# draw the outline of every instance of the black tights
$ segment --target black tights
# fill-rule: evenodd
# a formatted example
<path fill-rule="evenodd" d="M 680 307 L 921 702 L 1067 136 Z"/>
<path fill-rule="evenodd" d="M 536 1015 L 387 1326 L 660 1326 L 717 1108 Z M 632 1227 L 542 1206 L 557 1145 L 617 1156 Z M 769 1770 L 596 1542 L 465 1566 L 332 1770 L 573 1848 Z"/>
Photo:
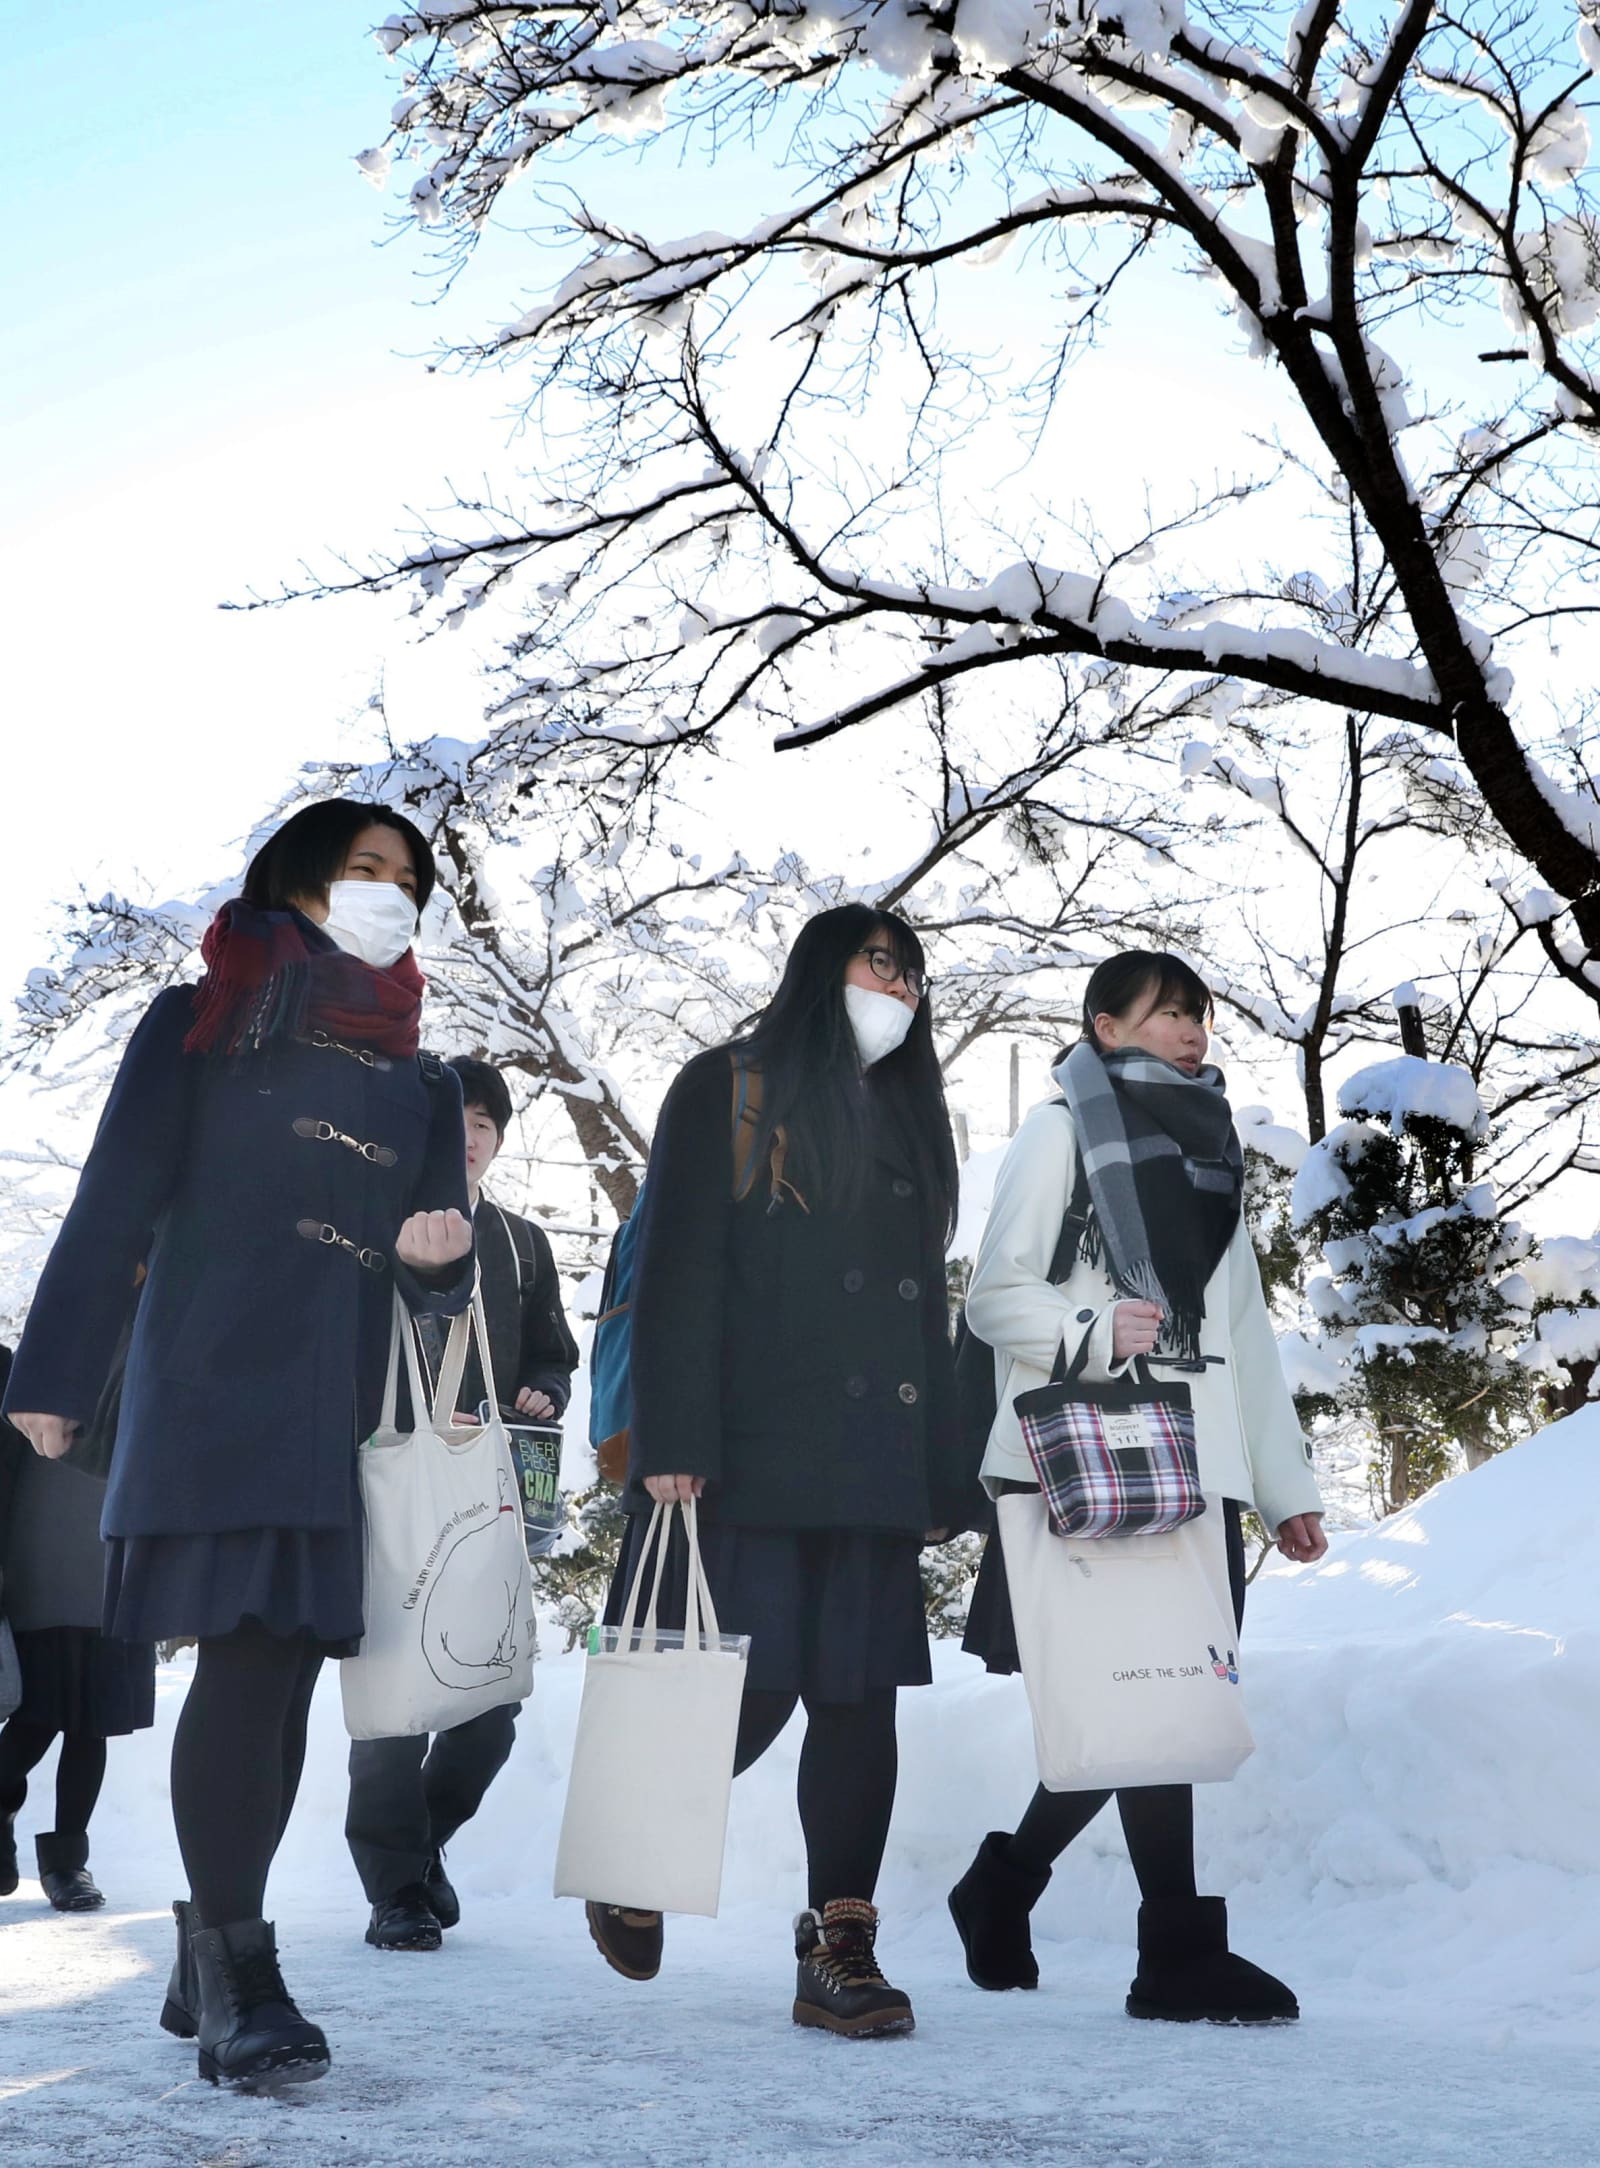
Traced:
<path fill-rule="evenodd" d="M 1193 1793 L 1188 1784 L 1121 1788 L 1115 1794 L 1129 1853 L 1143 1900 L 1153 1901 L 1196 1896 Z M 1045 1872 L 1114 1795 L 1109 1791 L 1053 1793 L 1039 1786 L 1009 1843 L 1009 1856 L 1025 1873 Z M 1244 1547 L 1238 1504 L 1224 1501 L 1224 1536 L 1236 1629 L 1242 1627 L 1246 1588 Z"/>
<path fill-rule="evenodd" d="M 1195 1896 L 1193 1792 L 1187 1784 L 1118 1789 L 1115 1794 L 1131 1861 L 1144 1900 Z M 1053 1792 L 1038 1786 L 1008 1847 L 1010 1859 L 1027 1873 L 1044 1873 L 1114 1795 L 1110 1791 Z"/>
<path fill-rule="evenodd" d="M 245 1625 L 229 1635 L 199 1642 L 196 1671 L 175 1730 L 170 1787 L 175 1825 L 195 1908 L 203 1924 L 215 1926 L 262 1917 L 268 1872 L 292 1811 L 303 1765 L 308 1711 L 322 1657 L 316 1646 Z"/>
<path fill-rule="evenodd" d="M 818 1911 L 830 1900 L 845 1897 L 873 1899 L 886 1844 L 897 1783 L 896 1690 L 892 1687 L 871 1692 L 859 1703 L 829 1703 L 806 1697 L 807 1727 L 799 1764 L 797 1801 L 807 1854 L 809 1906 Z M 752 1765 L 780 1734 L 802 1697 L 791 1693 L 747 1690 L 743 1698 L 735 1761 L 736 1775 Z"/>
<path fill-rule="evenodd" d="M 106 1762 L 106 1740 L 95 1734 L 69 1732 L 64 1734 L 55 1777 L 56 1835 L 85 1835 L 102 1785 Z M 16 1814 L 26 1799 L 28 1777 L 47 1753 L 58 1733 L 14 1714 L 0 1731 L 0 1814 Z"/>

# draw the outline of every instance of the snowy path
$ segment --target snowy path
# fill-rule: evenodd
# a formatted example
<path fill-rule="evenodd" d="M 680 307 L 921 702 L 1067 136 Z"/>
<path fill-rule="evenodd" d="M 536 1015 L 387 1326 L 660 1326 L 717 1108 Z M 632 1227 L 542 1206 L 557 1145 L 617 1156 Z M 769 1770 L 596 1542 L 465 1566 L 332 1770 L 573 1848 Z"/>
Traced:
<path fill-rule="evenodd" d="M 1303 2025 L 1266 2034 L 1139 2025 L 1121 2015 L 1134 1894 L 1113 1821 L 1105 1817 L 1058 1875 L 1040 1910 L 1041 1992 L 987 1997 L 966 1985 L 941 1896 L 973 1838 L 1027 1782 L 1021 1695 L 944 1650 L 934 1690 L 906 1698 L 904 1796 L 882 1899 L 890 1975 L 914 1993 L 919 2030 L 906 2042 L 842 2043 L 791 2026 L 787 1912 L 801 1865 L 792 1805 L 793 1738 L 737 1788 L 724 1918 L 670 1922 L 667 1968 L 652 1986 L 613 1977 L 590 1946 L 578 1906 L 545 1895 L 579 1665 L 546 1661 L 511 1764 L 453 1860 L 467 1916 L 437 1956 L 379 1955 L 360 1942 L 365 1912 L 341 1842 L 343 1741 L 334 1679 L 319 1694 L 305 1788 L 273 1895 L 291 1983 L 334 2042 L 334 2073 L 287 2105 L 218 2094 L 195 2079 L 193 2052 L 155 2028 L 173 1926 L 156 1902 L 175 1885 L 161 1769 L 183 1674 L 166 1673 L 156 1732 L 119 1745 L 95 1847 L 96 1866 L 113 1900 L 139 1892 L 152 1908 L 57 1918 L 30 1883 L 0 1909 L 0 2157 L 9 2168 L 380 2168 L 614 2164 L 1056 2162 L 1128 2168 L 1579 2168 L 1600 2158 L 1600 2070 L 1593 2055 L 1595 1982 L 1566 2015 L 1529 1985 L 1550 1921 L 1522 1916 L 1541 1886 L 1493 1877 L 1474 1901 L 1428 1881 L 1381 1903 L 1354 1894 L 1303 1932 L 1292 1886 L 1229 1876 L 1240 1946 L 1283 1969 L 1303 1996 Z M 1224 1840 L 1250 1796 L 1201 1799 L 1210 1856 L 1248 1849 Z M 1550 1910 L 1569 1911 L 1594 1890 L 1545 1884 Z"/>
<path fill-rule="evenodd" d="M 1115 2168 L 1600 2168 L 1600 1409 L 1589 1410 L 1337 1551 L 1323 1569 L 1265 1577 L 1252 1592 L 1245 1679 L 1260 1748 L 1233 1783 L 1198 1795 L 1203 1885 L 1227 1893 L 1236 1947 L 1291 1980 L 1304 2022 L 1268 2033 L 1139 2024 L 1123 2017 L 1136 1895 L 1114 1817 L 1102 1816 L 1062 1863 L 1035 1916 L 1041 1992 L 985 1996 L 967 1985 L 942 1899 L 985 1829 L 1011 1825 L 1031 1786 L 1031 1740 L 1020 1682 L 991 1680 L 947 1643 L 936 1651 L 935 1686 L 903 1697 L 901 1790 L 881 1897 L 885 1969 L 913 1995 L 919 2028 L 903 2042 L 842 2042 L 792 2026 L 788 1920 L 803 1891 L 791 1731 L 735 1788 L 721 1920 L 671 1920 L 662 1978 L 640 1987 L 611 1975 L 588 1942 L 579 1905 L 548 1896 L 582 1659 L 546 1658 L 510 1764 L 450 1857 L 466 1917 L 435 1956 L 380 1955 L 362 1944 L 365 1909 L 343 1842 L 345 1744 L 335 1675 L 324 1675 L 314 1710 L 305 1782 L 270 1894 L 291 1986 L 331 2036 L 335 2069 L 291 2104 L 219 2094 L 195 2080 L 193 2051 L 156 2028 L 178 1887 L 165 1769 L 186 1673 L 162 1673 L 155 1730 L 114 1744 L 93 1859 L 112 1904 L 102 1915 L 54 1916 L 31 1883 L 0 1905 L 0 2163 L 5 2168 L 729 2168 L 734 2164 L 1037 2162 Z M 25 1846 L 51 1814 L 48 1764 L 19 1823 Z"/>
<path fill-rule="evenodd" d="M 0 2145 L 9 2168 L 125 2163 L 131 2168 L 389 2168 L 389 2164 L 611 2164 L 1057 2162 L 1145 2168 L 1251 2168 L 1280 2161 L 1310 2168 L 1575 2168 L 1600 2159 L 1600 2076 L 1591 2052 L 1502 2034 L 1468 2041 L 1422 2025 L 1374 2024 L 1350 1996 L 1309 1994 L 1303 2025 L 1263 2034 L 1135 2025 L 1118 2012 L 1128 1965 L 1108 1944 L 1055 1944 L 1043 1951 L 1050 1979 L 1037 1996 L 984 1997 L 954 1979 L 953 1937 L 931 1916 L 897 1942 L 896 1976 L 915 1991 L 920 2030 L 903 2043 L 843 2043 L 799 2031 L 788 2022 L 782 1920 L 674 1923 L 668 1969 L 652 1987 L 633 1988 L 604 1971 L 573 1907 L 517 1905 L 477 1911 L 436 1958 L 382 1957 L 359 1946 L 359 1916 L 292 1929 L 291 1976 L 336 2043 L 336 2070 L 290 2105 L 215 2094 L 194 2078 L 192 2052 L 152 2028 L 171 1922 L 146 1914 L 20 1921 L 7 1931 L 6 1971 L 49 1980 L 48 2013 L 24 1990 L 43 2023 L 8 2022 L 0 2115 Z"/>
<path fill-rule="evenodd" d="M 1309 1992 L 1303 2026 L 1260 2033 L 1136 2025 L 1118 2013 L 1127 1965 L 1107 1944 L 1046 1947 L 1049 1982 L 1035 1997 L 984 1997 L 953 1978 L 952 1937 L 931 1919 L 901 1938 L 897 1976 L 916 1990 L 918 2034 L 903 2042 L 836 2042 L 788 2025 L 782 1923 L 675 1924 L 669 1966 L 654 1987 L 630 1988 L 597 1962 L 574 1905 L 528 1913 L 518 1903 L 464 1926 L 436 1958 L 384 1958 L 353 1943 L 359 1916 L 293 1933 L 293 1977 L 337 2044 L 334 2073 L 287 2105 L 215 2094 L 193 2076 L 193 2052 L 151 2029 L 170 1923 L 144 1913 L 82 1921 L 20 1920 L 7 1937 L 7 1968 L 50 1979 L 50 2011 L 38 2011 L 23 2069 L 9 2046 L 0 2139 L 9 2168 L 64 2168 L 70 2161 L 144 2168 L 370 2168 L 394 2164 L 731 2164 L 735 2161 L 1072 2161 L 1090 2168 L 1257 2168 L 1281 2160 L 1307 2168 L 1579 2168 L 1600 2156 L 1600 2075 L 1590 2052 L 1514 2036 L 1462 2040 L 1423 2025 L 1374 2024 L 1351 1997 Z"/>

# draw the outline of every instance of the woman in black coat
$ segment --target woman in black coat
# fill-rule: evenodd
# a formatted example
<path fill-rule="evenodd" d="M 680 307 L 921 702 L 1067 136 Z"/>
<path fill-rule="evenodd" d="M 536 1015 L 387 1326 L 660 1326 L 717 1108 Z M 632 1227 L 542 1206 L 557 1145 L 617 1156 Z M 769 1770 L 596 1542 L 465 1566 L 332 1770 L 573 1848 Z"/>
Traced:
<path fill-rule="evenodd" d="M 192 1899 L 178 1910 L 180 1953 L 162 2022 L 184 2036 L 199 2030 L 201 2075 L 240 2081 L 318 2077 L 329 2063 L 325 2037 L 294 2008 L 277 1968 L 273 1928 L 262 1918 L 266 1877 L 297 1790 L 311 1693 L 324 1655 L 349 1651 L 362 1635 L 362 1529 L 355 1447 L 377 1424 L 396 1288 L 414 1311 L 459 1311 L 469 1302 L 472 1273 L 459 1086 L 442 1064 L 417 1052 L 423 982 L 409 947 L 434 874 L 424 837 L 389 809 L 337 800 L 301 810 L 261 848 L 204 940 L 205 978 L 159 995 L 131 1038 L 69 1213 L 42 1275 L 11 1377 L 5 1412 L 46 1457 L 60 1457 L 90 1416 L 113 1356 L 136 1266 L 148 1268 L 128 1355 L 103 1523 L 107 1543 L 106 1632 L 122 1640 L 197 1639 L 197 1669 L 174 1738 L 171 1796 Z"/>
<path fill-rule="evenodd" d="M 855 904 L 822 913 L 800 932 L 775 998 L 748 1036 L 693 1059 L 670 1088 L 657 1128 L 643 1201 L 632 1297 L 629 1525 L 607 1615 L 616 1624 L 654 1503 L 697 1498 L 706 1571 L 724 1629 L 752 1636 L 736 1769 L 750 1766 L 804 1701 L 808 1722 L 799 1773 L 799 1809 L 808 1852 L 809 1904 L 798 1920 L 796 2021 L 859 2034 L 910 2030 L 911 2004 L 877 1970 L 873 1898 L 896 1790 L 896 1689 L 931 1678 L 918 1552 L 953 1527 L 962 1505 L 943 1261 L 957 1191 L 955 1158 L 932 1035 L 921 944 L 903 920 Z M 591 1904 L 589 1927 L 607 1960 L 630 1978 L 651 1978 L 661 1962 L 661 1916 Z M 681 1624 L 684 1578 L 681 1554 L 667 1580 Z"/>
<path fill-rule="evenodd" d="M 100 1632 L 105 1557 L 99 1526 L 105 1482 L 85 1468 L 36 1456 L 20 1433 L 0 1419 L 0 1608 L 13 1627 L 22 1682 L 22 1701 L 0 1729 L 0 1897 L 12 1894 L 19 1884 L 14 1820 L 28 1797 L 28 1779 L 59 1736 L 61 1744 L 54 1777 L 54 1826 L 35 1837 L 36 1862 L 43 1893 L 58 1912 L 95 1909 L 105 1902 L 89 1871 L 89 1826 L 105 1774 L 108 1738 L 150 1726 L 154 1718 L 154 1646 L 111 1640 Z M 0 1395 L 12 1366 L 12 1350 L 0 1345 Z"/>

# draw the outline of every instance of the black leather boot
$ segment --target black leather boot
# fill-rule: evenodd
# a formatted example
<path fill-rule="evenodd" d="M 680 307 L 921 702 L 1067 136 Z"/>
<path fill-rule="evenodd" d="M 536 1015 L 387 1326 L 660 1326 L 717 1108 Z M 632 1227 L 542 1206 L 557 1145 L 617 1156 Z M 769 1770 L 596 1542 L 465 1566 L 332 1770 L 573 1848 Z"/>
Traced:
<path fill-rule="evenodd" d="M 55 1909 L 62 1912 L 75 1912 L 100 1908 L 106 1901 L 87 1870 L 88 1840 L 86 1833 L 52 1833 L 37 1834 L 35 1842 L 39 1877 L 44 1894 Z"/>
<path fill-rule="evenodd" d="M 441 1926 L 427 1899 L 423 1884 L 414 1882 L 373 1903 L 365 1937 L 367 1944 L 388 1951 L 421 1952 L 438 1951 L 442 1938 Z"/>
<path fill-rule="evenodd" d="M 422 1888 L 428 1903 L 441 1929 L 447 1931 L 457 1925 L 460 1919 L 460 1901 L 444 1867 L 442 1853 L 436 1852 L 431 1857 L 423 1877 Z"/>
<path fill-rule="evenodd" d="M 800 1913 L 795 1920 L 797 1983 L 793 2021 L 852 2037 L 871 2037 L 907 2033 L 914 2029 L 914 2016 L 908 1996 L 885 1981 L 874 1954 L 879 1915 L 865 1899 L 829 1900 L 820 1915 L 813 1909 Z"/>
<path fill-rule="evenodd" d="M 191 1942 L 199 1988 L 198 2073 L 210 2080 L 260 2089 L 306 2082 L 325 2075 L 331 2060 L 325 2035 L 299 2012 L 284 1984 L 278 1964 L 273 1925 L 259 1918 L 196 1931 Z"/>
<path fill-rule="evenodd" d="M 1032 1873 L 1014 1865 L 1009 1855 L 1009 1836 L 1002 1831 L 987 1834 L 971 1866 L 949 1894 L 948 1905 L 964 1947 L 968 1975 L 975 1985 L 987 1990 L 1036 1989 L 1040 1973 L 1031 1948 L 1029 1915 L 1050 1880 L 1050 1869 Z"/>
<path fill-rule="evenodd" d="M 177 1926 L 177 1949 L 159 2021 L 163 2029 L 180 2039 L 193 2039 L 198 2029 L 199 1991 L 191 1940 L 196 1924 L 192 1903 L 177 1899 L 172 1907 Z"/>
<path fill-rule="evenodd" d="M 1141 1905 L 1138 1918 L 1139 1966 L 1124 2006 L 1131 2017 L 1172 2021 L 1256 2024 L 1297 2021 L 1300 2009 L 1292 1992 L 1277 1978 L 1229 1951 L 1225 1901 L 1215 1896 L 1150 1901 Z"/>
<path fill-rule="evenodd" d="M 15 1813 L 0 1814 L 0 1896 L 8 1896 L 16 1892 L 19 1884 L 18 1863 L 15 1830 Z"/>

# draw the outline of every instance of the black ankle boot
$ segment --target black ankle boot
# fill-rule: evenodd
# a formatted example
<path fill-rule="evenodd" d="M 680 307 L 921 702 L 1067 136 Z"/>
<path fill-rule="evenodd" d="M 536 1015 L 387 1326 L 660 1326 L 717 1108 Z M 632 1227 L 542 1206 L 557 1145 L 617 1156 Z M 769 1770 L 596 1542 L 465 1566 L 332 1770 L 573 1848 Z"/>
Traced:
<path fill-rule="evenodd" d="M 172 1907 L 177 1926 L 177 1949 L 159 2021 L 163 2029 L 180 2039 L 192 2039 L 198 2030 L 199 1991 L 191 1940 L 197 1926 L 191 1902 L 176 1900 Z"/>
<path fill-rule="evenodd" d="M 18 1863 L 15 1830 L 15 1812 L 0 1815 L 0 1896 L 8 1896 L 16 1892 L 19 1884 Z"/>
<path fill-rule="evenodd" d="M 915 2028 L 910 1998 L 884 1980 L 874 1952 L 879 1915 L 865 1899 L 829 1900 L 820 1915 L 813 1909 L 800 1913 L 795 1920 L 797 1982 L 793 2021 L 852 2037 L 869 2037 L 907 2033 Z"/>
<path fill-rule="evenodd" d="M 199 1988 L 198 2073 L 212 2082 L 267 2087 L 305 2082 L 324 2076 L 331 2060 L 324 2033 L 303 2017 L 289 1995 L 278 1965 L 273 1925 L 259 1918 L 196 1931 L 191 1942 Z"/>
<path fill-rule="evenodd" d="M 62 1912 L 74 1912 L 100 1908 L 106 1901 L 87 1870 L 88 1839 L 85 1833 L 52 1833 L 40 1833 L 35 1840 L 39 1878 L 45 1895 L 55 1909 Z"/>
<path fill-rule="evenodd" d="M 447 1931 L 459 1923 L 461 1913 L 459 1897 L 444 1868 L 442 1854 L 436 1851 L 430 1859 L 423 1878 L 422 1887 L 429 1905 L 441 1929 Z"/>
<path fill-rule="evenodd" d="M 1296 1998 L 1280 1980 L 1229 1951 L 1225 1901 L 1214 1896 L 1151 1901 L 1140 1906 L 1138 1921 L 1139 1966 L 1124 2006 L 1131 2017 L 1174 2021 L 1252 2024 L 1295 2021 L 1300 2016 Z"/>
<path fill-rule="evenodd" d="M 968 1975 L 974 1984 L 986 1990 L 1036 1989 L 1039 1975 L 1031 1947 L 1029 1914 L 1050 1880 L 1050 1869 L 1032 1873 L 1015 1865 L 1009 1856 L 1009 1836 L 1001 1831 L 987 1834 L 971 1866 L 949 1894 L 948 1905 L 964 1947 Z"/>

